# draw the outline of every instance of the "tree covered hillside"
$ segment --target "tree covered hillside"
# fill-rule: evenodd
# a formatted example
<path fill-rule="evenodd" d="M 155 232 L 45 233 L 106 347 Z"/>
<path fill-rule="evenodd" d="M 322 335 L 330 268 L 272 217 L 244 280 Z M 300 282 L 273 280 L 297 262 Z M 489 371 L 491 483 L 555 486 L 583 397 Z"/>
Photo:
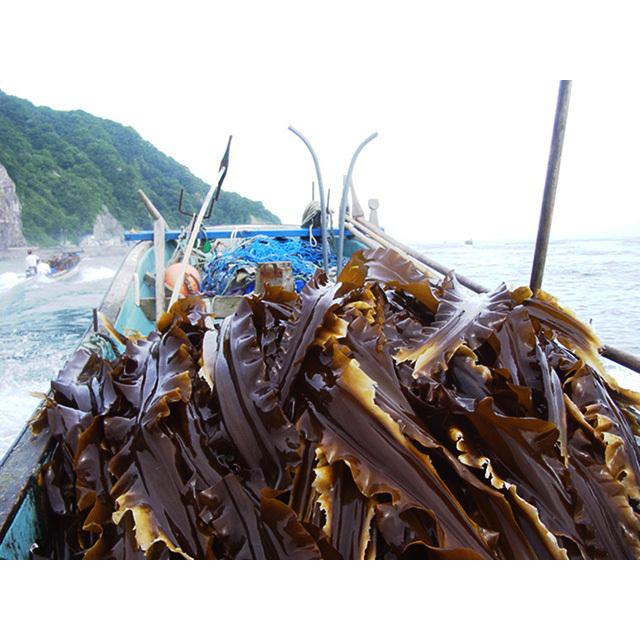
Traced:
<path fill-rule="evenodd" d="M 104 204 L 126 228 L 144 228 L 150 225 L 149 217 L 137 196 L 138 188 L 144 190 L 172 226 L 184 224 L 186 218 L 176 213 L 180 187 L 185 189 L 184 208 L 192 210 L 198 207 L 209 187 L 183 166 L 141 138 L 134 129 L 79 111 L 62 112 L 45 107 L 37 107 L 25 100 L 10 96 L 0 91 L 0 161 L 16 184 L 17 193 L 22 203 L 24 234 L 28 241 L 43 244 L 58 242 L 62 239 L 76 240 L 91 232 L 94 219 Z M 234 193 L 223 192 L 209 224 L 258 222 L 279 223 L 279 219 L 260 203 Z"/>

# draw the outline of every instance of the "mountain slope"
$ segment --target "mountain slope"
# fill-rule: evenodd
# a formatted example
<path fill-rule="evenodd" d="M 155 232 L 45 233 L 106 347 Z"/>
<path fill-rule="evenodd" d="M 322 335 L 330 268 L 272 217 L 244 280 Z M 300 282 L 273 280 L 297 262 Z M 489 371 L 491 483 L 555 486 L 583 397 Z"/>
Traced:
<path fill-rule="evenodd" d="M 195 176 L 186 168 L 141 138 L 134 129 L 79 111 L 66 112 L 35 106 L 29 102 L 0 92 L 0 164 L 4 165 L 15 184 L 23 209 L 23 229 L 27 241 L 46 244 L 66 239 L 75 240 L 91 232 L 94 220 L 104 204 L 127 229 L 149 227 L 149 217 L 136 194 L 138 188 L 144 190 L 172 226 L 183 224 L 187 219 L 176 212 L 180 187 L 185 189 L 184 209 L 192 210 L 198 207 L 208 188 L 207 184 Z M 279 219 L 260 203 L 234 193 L 223 192 L 209 224 L 231 223 L 240 224 L 255 221 L 278 224 Z"/>

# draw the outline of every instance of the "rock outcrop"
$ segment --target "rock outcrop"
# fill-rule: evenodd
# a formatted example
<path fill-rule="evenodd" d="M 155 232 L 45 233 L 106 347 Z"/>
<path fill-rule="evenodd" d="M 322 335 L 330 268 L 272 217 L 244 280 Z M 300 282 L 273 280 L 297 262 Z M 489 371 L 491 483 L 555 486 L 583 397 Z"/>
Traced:
<path fill-rule="evenodd" d="M 93 234 L 82 241 L 81 246 L 116 246 L 123 243 L 124 228 L 111 213 L 105 204 L 96 218 L 93 228 Z"/>
<path fill-rule="evenodd" d="M 8 174 L 4 166 L 0 163 L 0 250 L 5 250 L 11 247 L 16 247 L 25 246 L 26 242 L 24 237 L 22 228 L 21 207 L 16 191 L 14 183 Z"/>

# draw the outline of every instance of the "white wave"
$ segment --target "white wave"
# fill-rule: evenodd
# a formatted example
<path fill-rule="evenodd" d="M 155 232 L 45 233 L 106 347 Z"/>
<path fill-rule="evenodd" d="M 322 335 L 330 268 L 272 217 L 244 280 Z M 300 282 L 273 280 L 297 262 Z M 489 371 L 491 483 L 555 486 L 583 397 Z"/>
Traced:
<path fill-rule="evenodd" d="M 29 418 L 38 405 L 40 400 L 30 395 L 28 391 L 18 390 L 12 392 L 0 389 L 0 406 L 2 406 L 2 412 L 0 412 L 0 458 L 6 452 L 22 429 Z"/>
<path fill-rule="evenodd" d="M 0 292 L 7 291 L 15 286 L 21 282 L 25 282 L 25 278 L 24 274 L 13 272 L 7 272 L 3 273 L 0 273 Z"/>
<path fill-rule="evenodd" d="M 115 270 L 104 266 L 99 267 L 85 267 L 80 270 L 78 281 L 82 283 L 104 280 L 113 278 L 116 272 Z"/>

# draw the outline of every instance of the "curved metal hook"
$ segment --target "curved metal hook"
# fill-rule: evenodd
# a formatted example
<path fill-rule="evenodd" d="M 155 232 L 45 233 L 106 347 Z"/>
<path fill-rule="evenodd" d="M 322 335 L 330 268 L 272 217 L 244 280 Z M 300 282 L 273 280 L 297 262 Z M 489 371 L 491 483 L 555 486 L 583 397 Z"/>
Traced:
<path fill-rule="evenodd" d="M 339 235 L 337 265 L 339 274 L 342 267 L 344 244 L 345 222 L 345 218 L 348 194 L 354 167 L 357 159 L 361 151 L 367 144 L 378 136 L 378 132 L 374 132 L 363 141 L 357 148 L 352 157 L 343 187 L 339 211 Z"/>
<path fill-rule="evenodd" d="M 328 251 L 327 228 L 326 219 L 325 198 L 325 194 L 320 167 L 317 156 L 312 146 L 306 137 L 290 125 L 288 129 L 298 137 L 307 147 L 312 157 L 314 164 L 318 183 L 321 212 L 322 250 L 323 254 L 323 266 L 324 270 L 328 275 Z"/>

